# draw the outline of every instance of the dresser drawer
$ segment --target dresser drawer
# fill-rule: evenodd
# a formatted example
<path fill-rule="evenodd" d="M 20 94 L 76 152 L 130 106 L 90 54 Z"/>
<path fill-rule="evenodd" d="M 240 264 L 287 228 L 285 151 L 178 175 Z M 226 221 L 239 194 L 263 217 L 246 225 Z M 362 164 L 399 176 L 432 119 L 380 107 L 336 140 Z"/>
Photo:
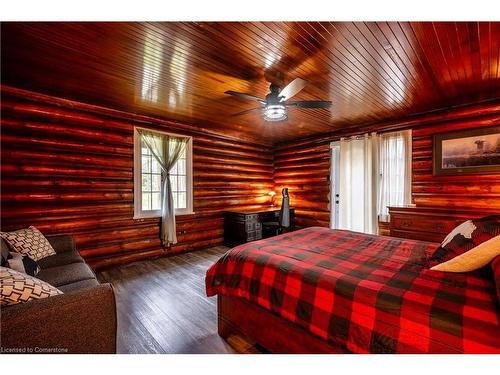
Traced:
<path fill-rule="evenodd" d="M 252 241 L 262 239 L 262 231 L 260 230 L 257 230 L 253 231 L 247 232 L 247 241 Z"/>
<path fill-rule="evenodd" d="M 256 230 L 260 230 L 262 226 L 260 222 L 247 222 L 246 225 L 246 230 L 247 232 Z"/>
<path fill-rule="evenodd" d="M 453 221 L 444 221 L 440 218 L 428 217 L 415 217 L 407 216 L 403 217 L 399 216 L 391 216 L 391 220 L 390 227 L 394 229 L 416 231 L 420 231 L 432 233 L 437 233 L 441 234 L 445 233 L 449 233 L 457 224 Z"/>
<path fill-rule="evenodd" d="M 410 206 L 391 207 L 388 207 L 390 216 L 390 235 L 396 237 L 409 238 L 427 241 L 437 242 L 441 242 L 455 227 L 468 220 L 498 213 L 497 209 L 482 209 L 464 208 L 462 209 L 426 206 L 422 207 Z"/>
<path fill-rule="evenodd" d="M 435 233 L 420 231 L 416 231 L 397 229 L 392 229 L 389 234 L 394 237 L 404 238 L 406 239 L 423 240 L 433 242 L 440 242 L 444 239 L 445 235 L 440 233 Z"/>

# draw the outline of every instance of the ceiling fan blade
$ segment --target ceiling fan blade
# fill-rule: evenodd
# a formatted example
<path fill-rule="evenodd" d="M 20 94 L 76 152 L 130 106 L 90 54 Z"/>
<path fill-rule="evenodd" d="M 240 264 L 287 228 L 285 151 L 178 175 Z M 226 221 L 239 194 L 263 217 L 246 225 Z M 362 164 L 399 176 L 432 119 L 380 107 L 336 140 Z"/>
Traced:
<path fill-rule="evenodd" d="M 253 95 L 249 94 L 232 91 L 225 91 L 225 95 L 226 94 L 243 98 L 248 100 L 252 100 L 257 101 L 263 103 L 265 103 L 265 100 L 257 97 Z"/>
<path fill-rule="evenodd" d="M 252 112 L 258 110 L 264 109 L 265 107 L 266 106 L 262 106 L 260 107 L 254 108 L 242 111 L 231 115 L 232 116 L 238 116 Z"/>
<path fill-rule="evenodd" d="M 289 107 L 310 108 L 329 108 L 333 102 L 329 101 L 316 101 L 312 100 L 314 101 L 303 101 L 289 102 L 284 104 Z"/>
<path fill-rule="evenodd" d="M 282 98 L 281 101 L 285 101 L 296 95 L 299 92 L 307 85 L 307 81 L 300 78 L 295 78 L 295 79 L 282 89 L 278 96 Z"/>

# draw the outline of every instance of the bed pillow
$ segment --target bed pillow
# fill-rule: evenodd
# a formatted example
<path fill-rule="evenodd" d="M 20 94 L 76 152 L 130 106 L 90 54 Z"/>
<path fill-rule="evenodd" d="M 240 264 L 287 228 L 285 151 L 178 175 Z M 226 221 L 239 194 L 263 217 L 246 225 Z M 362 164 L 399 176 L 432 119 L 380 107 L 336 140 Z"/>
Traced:
<path fill-rule="evenodd" d="M 49 284 L 39 279 L 6 267 L 0 267 L 0 305 L 5 306 L 28 302 L 35 299 L 40 299 L 62 294 L 60 290 Z"/>
<path fill-rule="evenodd" d="M 487 240 L 472 249 L 445 262 L 438 264 L 430 269 L 433 270 L 448 272 L 467 272 L 479 269 L 485 266 L 498 256 L 500 255 L 500 235 Z"/>
<path fill-rule="evenodd" d="M 12 232 L 0 232 L 0 236 L 6 241 L 13 251 L 29 256 L 33 260 L 37 261 L 46 257 L 57 254 L 46 238 L 37 228 L 31 226 L 28 228 L 19 230 Z"/>
<path fill-rule="evenodd" d="M 446 237 L 441 244 L 431 256 L 431 264 L 435 265 L 439 263 L 445 262 L 470 250 L 488 240 L 500 235 L 500 215 L 492 215 L 478 219 L 468 220 L 454 228 Z"/>
<path fill-rule="evenodd" d="M 7 267 L 19 272 L 21 272 L 31 276 L 35 276 L 40 272 L 40 268 L 37 262 L 32 259 L 28 256 L 20 253 L 14 252 L 10 252 L 7 258 L 5 263 L 5 267 Z"/>

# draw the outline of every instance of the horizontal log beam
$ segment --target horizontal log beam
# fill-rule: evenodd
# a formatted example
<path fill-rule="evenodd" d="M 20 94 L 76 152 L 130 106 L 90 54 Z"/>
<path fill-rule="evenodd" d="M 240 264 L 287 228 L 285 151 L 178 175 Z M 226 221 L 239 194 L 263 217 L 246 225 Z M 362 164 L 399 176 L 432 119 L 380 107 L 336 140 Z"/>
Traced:
<path fill-rule="evenodd" d="M 98 139 L 100 143 L 108 143 L 114 145 L 127 145 L 131 146 L 133 142 L 133 137 L 130 135 L 124 135 L 114 134 L 108 131 L 91 130 L 84 128 L 77 128 L 73 126 L 65 126 L 52 123 L 44 123 L 29 121 L 23 121 L 11 119 L 2 119 L 2 128 L 11 132 L 15 132 L 21 134 L 40 134 L 44 136 L 59 137 L 66 139 L 74 139 L 94 141 Z"/>
<path fill-rule="evenodd" d="M 65 164 L 97 167 L 101 169 L 118 169 L 131 171 L 133 167 L 133 162 L 130 157 L 119 157 L 115 156 L 111 158 L 110 157 L 91 155 L 83 155 L 79 153 L 42 152 L 38 151 L 24 150 L 18 147 L 14 149 L 10 149 L 4 146 L 2 149 L 2 159 L 23 160 L 31 160 L 37 162 L 49 163 L 58 165 Z"/>
<path fill-rule="evenodd" d="M 0 183 L 3 191 L 21 191 L 25 190 L 34 191 L 42 191 L 46 190 L 51 191 L 57 191 L 61 190 L 65 191 L 86 190 L 90 190 L 100 192 L 104 191 L 121 192 L 129 192 L 133 190 L 133 183 L 130 181 L 113 181 L 84 179 L 71 179 L 68 177 L 56 177 L 48 179 L 46 176 L 37 177 L 33 177 L 29 179 L 6 177 L 2 176 Z"/>

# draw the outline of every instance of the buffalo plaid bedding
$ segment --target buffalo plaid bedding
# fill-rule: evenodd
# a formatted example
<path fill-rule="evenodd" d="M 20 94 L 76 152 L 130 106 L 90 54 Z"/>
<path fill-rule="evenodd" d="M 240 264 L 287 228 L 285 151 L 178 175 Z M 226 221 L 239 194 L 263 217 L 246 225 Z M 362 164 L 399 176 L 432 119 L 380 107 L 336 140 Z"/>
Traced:
<path fill-rule="evenodd" d="M 241 297 L 277 314 L 320 337 L 355 353 L 500 353 L 500 332 L 497 297 L 491 269 L 486 267 L 478 271 L 458 274 L 429 270 L 429 258 L 439 244 L 371 235 L 341 230 L 313 227 L 242 245 L 229 251 L 207 271 L 206 284 L 208 297 L 217 294 Z"/>

